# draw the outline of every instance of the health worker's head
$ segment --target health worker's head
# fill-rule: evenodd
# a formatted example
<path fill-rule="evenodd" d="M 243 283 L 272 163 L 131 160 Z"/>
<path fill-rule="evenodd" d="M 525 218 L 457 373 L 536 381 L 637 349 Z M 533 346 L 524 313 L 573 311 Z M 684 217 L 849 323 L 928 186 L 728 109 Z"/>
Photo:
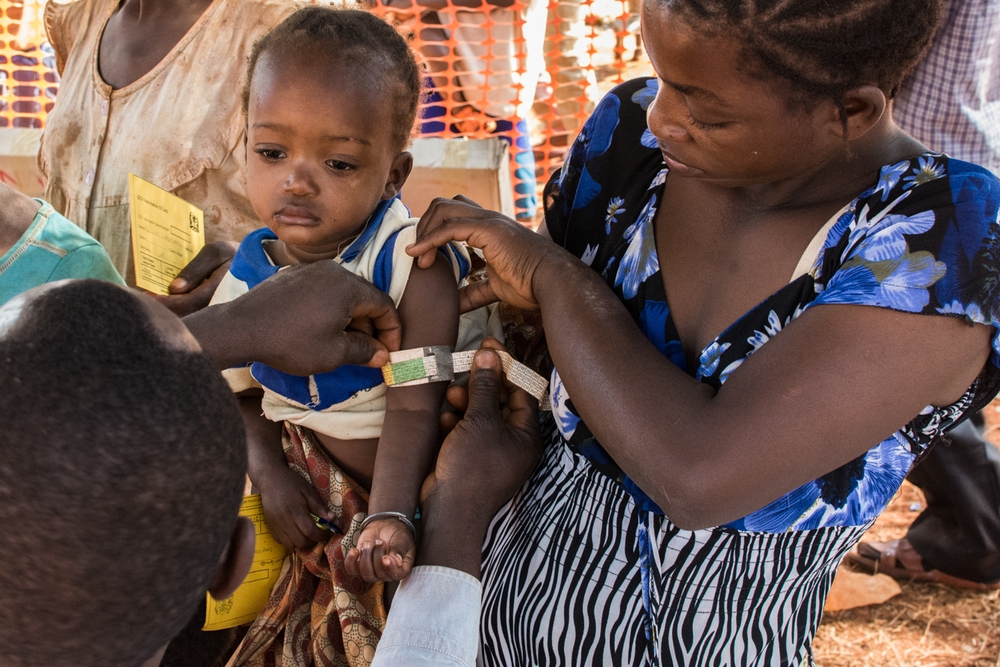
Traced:
<path fill-rule="evenodd" d="M 253 551 L 254 529 L 238 516 L 248 458 L 239 408 L 223 378 L 179 319 L 153 300 L 109 283 L 87 280 L 50 283 L 15 297 L 0 310 L 0 535 L 0 664 L 12 667 L 134 667 L 159 663 L 159 654 L 204 601 L 206 589 L 225 598 L 245 577 Z"/>

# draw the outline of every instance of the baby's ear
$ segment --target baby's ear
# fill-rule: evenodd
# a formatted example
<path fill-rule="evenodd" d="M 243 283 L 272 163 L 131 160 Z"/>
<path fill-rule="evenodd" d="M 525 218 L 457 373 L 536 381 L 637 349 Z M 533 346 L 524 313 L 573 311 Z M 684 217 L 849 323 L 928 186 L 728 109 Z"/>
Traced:
<path fill-rule="evenodd" d="M 411 153 L 405 151 L 396 156 L 390 168 L 388 176 L 382 196 L 382 200 L 389 200 L 396 196 L 400 191 L 412 169 L 413 163 L 413 157 Z"/>
<path fill-rule="evenodd" d="M 208 590 L 216 600 L 224 600 L 233 594 L 246 577 L 252 564 L 255 550 L 256 536 L 254 525 L 248 518 L 240 516 L 228 544 L 222 555 L 217 569 Z"/>

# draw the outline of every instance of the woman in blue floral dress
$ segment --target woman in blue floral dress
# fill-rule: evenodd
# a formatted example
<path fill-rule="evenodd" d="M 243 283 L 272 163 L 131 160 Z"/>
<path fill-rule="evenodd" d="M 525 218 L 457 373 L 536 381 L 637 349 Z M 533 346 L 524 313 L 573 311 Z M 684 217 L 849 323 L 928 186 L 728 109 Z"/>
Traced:
<path fill-rule="evenodd" d="M 940 435 L 989 401 L 1000 387 L 1000 237 L 1000 182 L 984 169 L 928 151 L 891 122 L 891 98 L 926 46 L 940 11 L 939 0 L 648 0 L 643 11 L 643 37 L 658 78 L 629 81 L 608 94 L 588 121 L 561 172 L 547 186 L 544 240 L 473 204 L 440 200 L 425 214 L 414 254 L 427 263 L 433 248 L 456 238 L 484 250 L 490 279 L 468 293 L 469 306 L 496 298 L 541 311 L 552 360 L 552 417 L 542 421 L 550 445 L 532 480 L 495 520 L 485 546 L 481 659 L 487 665 L 812 665 L 811 644 L 836 567 L 893 496 L 914 463 Z"/>

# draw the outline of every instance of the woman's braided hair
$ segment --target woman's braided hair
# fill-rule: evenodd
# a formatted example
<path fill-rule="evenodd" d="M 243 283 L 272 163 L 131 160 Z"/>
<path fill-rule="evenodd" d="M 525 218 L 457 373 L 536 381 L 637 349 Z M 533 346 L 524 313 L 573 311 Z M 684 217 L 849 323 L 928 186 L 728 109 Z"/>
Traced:
<path fill-rule="evenodd" d="M 403 36 L 385 21 L 362 9 L 345 9 L 313 6 L 303 8 L 292 14 L 255 44 L 250 56 L 243 96 L 244 114 L 248 108 L 250 85 L 258 62 L 265 53 L 278 60 L 291 59 L 314 62 L 325 66 L 334 65 L 341 71 L 373 86 L 383 86 L 386 93 L 385 101 L 393 110 L 393 133 L 395 142 L 402 151 L 411 138 L 422 91 L 421 71 L 413 53 Z"/>
<path fill-rule="evenodd" d="M 665 6 L 680 13 L 695 29 L 711 34 L 734 34 L 744 41 L 751 71 L 757 74 L 772 75 L 789 81 L 795 89 L 814 99 L 831 97 L 839 101 L 844 92 L 856 86 L 868 84 L 877 86 L 890 98 L 894 97 L 907 74 L 911 71 L 929 45 L 941 14 L 943 0 L 658 0 Z M 840 109 L 846 121 L 846 112 Z"/>

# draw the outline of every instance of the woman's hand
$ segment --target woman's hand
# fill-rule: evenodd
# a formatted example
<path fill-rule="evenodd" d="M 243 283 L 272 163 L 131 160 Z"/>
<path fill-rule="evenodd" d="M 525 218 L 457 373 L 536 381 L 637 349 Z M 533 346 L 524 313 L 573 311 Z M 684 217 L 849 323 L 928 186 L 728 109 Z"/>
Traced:
<path fill-rule="evenodd" d="M 235 254 L 238 244 L 226 242 L 213 242 L 204 246 L 195 257 L 182 270 L 169 286 L 170 296 L 149 294 L 181 318 L 208 306 L 219 284 L 225 275 Z"/>
<path fill-rule="evenodd" d="M 426 268 L 433 264 L 436 249 L 452 241 L 461 241 L 482 251 L 487 265 L 488 281 L 470 284 L 460 294 L 462 312 L 466 312 L 499 300 L 525 310 L 538 310 L 538 304 L 533 292 L 533 280 L 537 269 L 546 261 L 561 260 L 576 261 L 569 253 L 523 226 L 497 212 L 484 209 L 468 198 L 458 194 L 454 199 L 437 198 L 433 201 L 418 223 L 416 242 L 407 248 L 407 253 L 416 258 L 419 267 Z"/>

